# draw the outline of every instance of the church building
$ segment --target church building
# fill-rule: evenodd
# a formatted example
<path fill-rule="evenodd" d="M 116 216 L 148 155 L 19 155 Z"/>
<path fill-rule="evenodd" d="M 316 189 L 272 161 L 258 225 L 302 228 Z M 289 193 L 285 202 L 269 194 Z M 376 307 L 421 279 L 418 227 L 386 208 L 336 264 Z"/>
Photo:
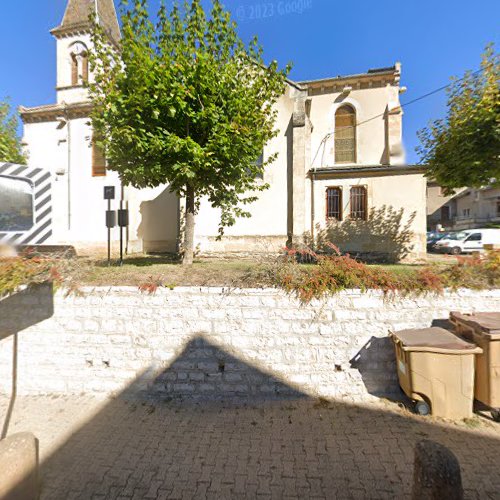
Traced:
<path fill-rule="evenodd" d="M 279 134 L 265 146 L 264 158 L 278 152 L 278 159 L 265 170 L 262 181 L 270 185 L 249 208 L 252 218 L 238 220 L 234 227 L 228 228 L 222 240 L 217 240 L 219 212 L 202 199 L 196 221 L 195 244 L 198 252 L 206 254 L 268 252 L 281 250 L 285 245 L 313 238 L 321 243 L 328 240 L 351 253 L 419 257 L 425 255 L 426 208 L 426 183 L 421 167 L 406 165 L 402 137 L 401 78 L 401 65 L 397 63 L 389 67 L 369 70 L 365 73 L 299 82 L 288 81 L 284 93 L 277 103 Z M 176 252 L 179 247 L 183 201 L 170 192 L 168 185 L 140 190 L 129 186 L 121 186 L 118 175 L 106 168 L 106 160 L 94 142 L 89 116 L 90 105 L 86 84 L 92 77 L 87 56 L 92 49 L 88 16 L 97 9 L 96 19 L 104 28 L 112 44 L 119 46 L 120 29 L 113 0 L 69 0 L 61 24 L 52 31 L 57 47 L 56 104 L 20 109 L 24 127 L 24 140 L 29 158 L 28 170 L 37 169 L 50 175 L 50 230 L 43 244 L 73 245 L 79 252 L 105 249 L 106 241 L 104 186 L 115 186 L 116 196 L 113 207 L 117 208 L 120 201 L 130 210 L 130 224 L 126 233 L 127 252 Z M 33 205 L 32 224 L 37 225 L 36 199 Z M 118 239 L 118 229 L 113 229 L 112 238 Z"/>

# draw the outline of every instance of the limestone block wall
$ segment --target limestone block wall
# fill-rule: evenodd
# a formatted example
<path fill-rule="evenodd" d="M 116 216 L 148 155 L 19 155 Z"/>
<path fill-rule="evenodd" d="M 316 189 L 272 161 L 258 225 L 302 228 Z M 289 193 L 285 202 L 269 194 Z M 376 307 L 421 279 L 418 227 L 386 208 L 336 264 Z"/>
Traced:
<path fill-rule="evenodd" d="M 25 290 L 0 301 L 0 392 L 10 395 L 14 376 L 18 394 L 35 394 L 90 393 L 134 395 L 140 393 L 167 397 L 204 397 L 214 398 L 232 396 L 284 397 L 317 396 L 342 398 L 357 401 L 380 395 L 396 393 L 398 389 L 392 345 L 387 335 L 389 330 L 430 326 L 433 321 L 446 319 L 451 311 L 500 310 L 500 290 L 476 292 L 466 290 L 439 296 L 387 299 L 379 292 L 346 291 L 326 300 L 305 305 L 275 289 L 178 288 L 174 290 L 160 289 L 153 295 L 142 294 L 135 288 L 124 287 L 84 289 L 82 296 L 66 296 L 62 290 L 53 295 L 48 286 L 33 290 Z"/>

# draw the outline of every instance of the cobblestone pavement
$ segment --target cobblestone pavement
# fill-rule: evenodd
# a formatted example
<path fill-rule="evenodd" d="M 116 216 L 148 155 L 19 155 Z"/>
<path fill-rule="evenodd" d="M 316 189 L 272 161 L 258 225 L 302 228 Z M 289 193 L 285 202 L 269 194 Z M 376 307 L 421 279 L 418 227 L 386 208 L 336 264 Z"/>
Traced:
<path fill-rule="evenodd" d="M 482 417 L 460 424 L 446 423 L 414 416 L 390 403 L 365 406 L 320 402 L 309 399 L 242 404 L 224 403 L 135 402 L 118 399 L 104 401 L 87 397 L 56 398 L 40 397 L 17 397 L 8 434 L 26 430 L 34 432 L 40 440 L 42 468 L 42 499 L 175 499 L 302 498 L 407 498 L 411 489 L 414 444 L 421 439 L 428 438 L 443 443 L 456 453 L 461 463 L 467 498 L 500 499 L 500 426 Z M 0 398 L 0 418 L 4 419 L 9 399 Z"/>

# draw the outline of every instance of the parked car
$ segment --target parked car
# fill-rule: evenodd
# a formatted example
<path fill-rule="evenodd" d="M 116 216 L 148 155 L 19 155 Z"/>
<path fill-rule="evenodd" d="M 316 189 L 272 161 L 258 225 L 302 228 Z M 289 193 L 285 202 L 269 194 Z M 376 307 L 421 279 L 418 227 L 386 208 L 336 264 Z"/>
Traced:
<path fill-rule="evenodd" d="M 484 251 L 483 245 L 487 244 L 500 245 L 500 229 L 479 229 L 460 231 L 454 233 L 450 233 L 436 243 L 434 248 L 437 252 L 444 253 L 449 253 L 454 255 L 458 255 L 462 253 L 470 253 L 474 251 Z"/>
<path fill-rule="evenodd" d="M 427 252 L 431 252 L 435 250 L 435 247 L 436 243 L 451 233 L 446 232 L 442 232 L 432 231 L 427 233 Z"/>

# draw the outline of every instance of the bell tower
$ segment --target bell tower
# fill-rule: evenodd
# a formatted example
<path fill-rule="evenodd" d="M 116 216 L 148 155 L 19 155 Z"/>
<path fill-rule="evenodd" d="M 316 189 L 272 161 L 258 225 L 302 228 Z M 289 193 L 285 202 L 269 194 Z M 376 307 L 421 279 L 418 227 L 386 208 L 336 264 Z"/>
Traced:
<path fill-rule="evenodd" d="M 68 2 L 63 19 L 60 25 L 51 31 L 57 42 L 57 103 L 65 102 L 68 104 L 85 102 L 88 98 L 87 91 L 85 85 L 92 77 L 89 70 L 88 54 L 91 49 L 91 25 L 90 16 L 95 13 L 97 22 L 103 27 L 112 44 L 117 45 L 120 39 L 120 30 L 114 0 L 68 0 Z"/>

